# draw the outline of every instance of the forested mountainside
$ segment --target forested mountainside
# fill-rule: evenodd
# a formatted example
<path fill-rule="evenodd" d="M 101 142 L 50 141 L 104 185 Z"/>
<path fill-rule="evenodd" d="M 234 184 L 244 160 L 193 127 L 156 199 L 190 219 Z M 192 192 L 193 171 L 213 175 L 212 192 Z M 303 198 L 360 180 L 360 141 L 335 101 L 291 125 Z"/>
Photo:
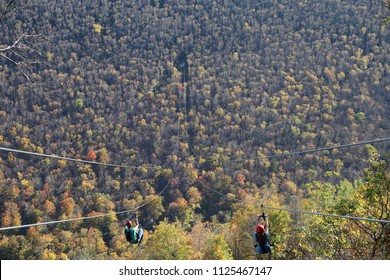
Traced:
<path fill-rule="evenodd" d="M 277 208 L 295 209 L 389 220 L 389 142 L 290 156 L 274 157 L 280 154 L 389 137 L 390 85 L 390 29 L 383 20 L 387 13 L 382 1 L 362 0 L 250 0 L 186 1 L 33 0 L 16 2 L 0 21 L 0 49 L 18 43 L 14 49 L 0 52 L 0 147 L 35 153 L 65 157 L 59 159 L 0 150 L 0 190 L 1 228 L 112 213 L 111 216 L 25 228 L 0 231 L 0 259 L 254 259 L 253 240 L 254 222 L 262 204 Z M 389 224 L 297 214 L 268 209 L 271 237 L 275 243 L 273 257 L 287 259 L 389 259 Z M 135 209 L 146 232 L 144 242 L 149 245 L 135 251 L 129 246 L 123 234 L 124 221 L 133 213 L 115 213 Z M 96 161 L 99 165 L 71 161 L 66 158 Z"/>

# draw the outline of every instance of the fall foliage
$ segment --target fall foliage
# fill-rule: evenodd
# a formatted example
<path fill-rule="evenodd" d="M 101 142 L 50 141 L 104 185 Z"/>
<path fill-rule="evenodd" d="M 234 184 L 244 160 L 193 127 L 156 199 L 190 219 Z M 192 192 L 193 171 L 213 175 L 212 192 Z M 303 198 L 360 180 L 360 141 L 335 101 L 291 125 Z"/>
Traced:
<path fill-rule="evenodd" d="M 106 0 L 64 1 L 31 0 L 5 14 L 0 10 L 0 146 L 41 154 L 58 155 L 59 159 L 0 151 L 0 199 L 1 227 L 86 217 L 90 219 L 34 227 L 0 231 L 0 259 L 242 259 L 256 259 L 253 244 L 254 221 L 261 210 L 261 204 L 276 208 L 296 209 L 342 215 L 389 220 L 389 173 L 388 142 L 276 158 L 283 153 L 389 137 L 389 87 L 390 30 L 382 12 L 382 1 L 357 0 L 335 1 L 322 0 L 304 1 L 205 1 L 110 1 Z M 389 224 L 374 223 L 269 210 L 270 238 L 273 243 L 273 257 L 277 259 L 389 259 Z M 144 246 L 137 248 L 128 244 L 123 234 L 123 224 L 135 210 L 145 233 Z M 28 48 L 13 52 L 8 49 L 17 39 Z M 97 163 L 91 164 L 65 160 L 65 157 Z M 20 68 L 23 57 L 28 67 Z"/>

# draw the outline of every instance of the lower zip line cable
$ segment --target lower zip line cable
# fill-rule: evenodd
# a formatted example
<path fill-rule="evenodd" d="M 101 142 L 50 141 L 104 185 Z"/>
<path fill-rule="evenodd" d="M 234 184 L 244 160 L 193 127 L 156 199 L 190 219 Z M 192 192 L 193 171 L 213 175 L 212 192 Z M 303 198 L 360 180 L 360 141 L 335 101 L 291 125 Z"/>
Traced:
<path fill-rule="evenodd" d="M 373 222 L 388 224 L 390 224 L 390 220 L 377 219 L 360 217 L 344 215 L 330 214 L 329 213 L 313 212 L 309 211 L 292 209 L 284 208 L 280 208 L 272 207 L 261 204 L 255 203 L 255 206 L 260 206 L 264 208 L 265 209 L 279 211 L 284 211 L 294 213 L 304 214 L 311 215 L 323 216 L 335 218 L 349 219 L 354 220 L 359 220 Z M 222 196 L 228 197 L 227 196 L 227 195 L 222 193 L 207 186 L 200 180 L 198 178 L 198 182 L 200 182 L 202 186 Z M 250 203 L 244 200 L 236 198 L 234 198 L 236 201 L 241 202 L 245 204 L 250 204 Z"/>
<path fill-rule="evenodd" d="M 285 211 L 293 213 L 305 214 L 310 215 L 324 216 L 327 217 L 338 218 L 356 220 L 366 221 L 373 222 L 381 223 L 390 224 L 390 220 L 377 219 L 360 217 L 345 215 L 341 215 L 325 213 L 317 212 L 313 212 L 302 210 L 291 209 L 283 208 L 269 207 L 271 206 L 262 205 L 266 209 L 280 211 Z"/>
<path fill-rule="evenodd" d="M 297 155 L 309 153 L 313 153 L 327 150 L 338 149 L 356 146 L 363 145 L 378 143 L 383 142 L 390 141 L 390 138 L 381 138 L 383 139 L 370 140 L 353 143 L 323 147 L 314 149 L 299 151 L 291 152 L 283 154 L 279 154 L 268 156 L 266 157 L 269 158 L 275 158 L 279 157 Z"/>
<path fill-rule="evenodd" d="M 36 226 L 60 223 L 83 220 L 108 216 L 116 214 L 116 215 L 133 212 L 145 206 L 150 203 L 164 192 L 169 186 L 173 177 L 178 164 L 178 158 L 175 162 L 170 179 L 164 188 L 151 200 L 131 210 L 127 210 L 123 211 L 97 215 L 86 217 L 75 218 L 63 220 L 24 225 L 0 228 L 0 231 Z M 148 168 L 143 166 L 134 166 L 111 164 L 85 160 L 71 158 L 59 156 L 13 149 L 4 147 L 0 147 L 2 151 L 19 153 L 50 158 L 59 159 L 83 163 L 125 168 L 131 168 L 135 169 L 140 168 Z M 390 138 L 381 138 L 383 139 L 370 140 L 334 146 L 323 147 L 314 149 L 265 156 L 262 158 L 275 158 L 316 152 L 328 150 L 337 149 L 375 143 L 390 141 Z M 283 208 L 279 208 L 264 206 L 263 207 L 270 210 L 287 211 L 292 213 L 296 213 L 312 215 L 325 216 L 336 218 L 340 218 L 356 220 L 362 220 L 371 222 L 386 223 L 390 223 L 390 220 L 382 220 L 342 215 L 331 214 Z M 180 115 L 178 115 L 178 122 L 175 154 L 177 155 L 179 148 L 180 126 Z M 228 196 L 207 186 L 198 178 L 199 183 L 206 188 L 222 196 Z M 248 204 L 245 200 L 237 199 L 235 200 Z M 179 100 L 179 113 L 181 110 L 180 98 Z M 237 161 L 243 161 L 241 160 L 227 160 L 232 162 Z M 160 168 L 160 166 L 154 166 L 149 168 Z M 249 160 L 262 160 L 261 159 L 246 159 Z"/>
<path fill-rule="evenodd" d="M 91 216 L 75 218 L 60 220 L 51 221 L 39 223 L 30 224 L 15 226 L 0 228 L 0 231 L 25 228 L 37 226 L 41 226 L 46 225 L 63 223 L 68 222 L 79 221 L 97 218 L 105 217 L 115 215 L 119 215 L 134 212 L 143 207 L 154 201 L 158 197 L 168 188 L 174 175 L 174 170 L 176 170 L 177 165 L 177 161 L 174 165 L 172 173 L 170 179 L 162 190 L 150 200 L 134 208 L 134 209 L 115 212 L 104 214 L 100 214 Z"/>
<path fill-rule="evenodd" d="M 107 214 L 95 215 L 94 216 L 77 218 L 55 221 L 40 223 L 0 228 L 0 231 L 7 230 L 36 226 L 52 224 L 75 221 L 90 219 L 95 218 L 108 216 L 116 214 L 121 214 L 133 212 L 150 203 L 165 191 L 168 187 L 174 175 L 174 171 L 179 163 L 176 162 L 172 171 L 171 178 L 163 189 L 156 197 L 132 210 L 121 211 Z M 350 216 L 306 211 L 302 210 L 298 210 L 283 208 L 278 208 L 266 206 L 263 206 L 265 209 L 283 211 L 294 213 L 306 214 L 310 215 L 325 216 L 336 218 L 340 218 L 356 220 L 362 220 L 371 222 L 386 223 L 390 223 L 390 220 L 383 220 Z M 385 138 L 383 139 L 373 140 L 337 146 L 328 147 L 304 151 L 287 154 L 275 155 L 274 157 L 296 154 L 307 153 L 317 151 L 346 147 L 354 146 L 373 143 L 388 141 L 390 140 L 390 138 Z M 85 163 L 94 164 L 99 164 L 120 167 L 128 167 L 121 165 L 113 165 L 96 162 L 87 161 L 55 156 L 47 155 L 31 152 L 17 150 L 0 147 L 0 151 L 1 150 L 12 152 L 20 152 L 35 155 L 43 156 L 60 159 L 64 159 L 76 161 Z M 199 183 L 206 188 L 222 196 L 228 196 L 205 185 L 202 181 L 198 179 Z M 176 154 L 179 146 L 179 134 L 176 141 Z M 240 199 L 235 200 L 248 204 L 248 202 Z M 180 131 L 180 119 L 179 121 L 178 130 L 178 135 Z"/>
<path fill-rule="evenodd" d="M 115 212 L 104 214 L 100 214 L 91 216 L 75 218 L 60 220 L 51 221 L 39 223 L 30 224 L 15 226 L 0 228 L 0 231 L 10 230 L 17 229 L 39 226 L 69 222 L 79 221 L 97 218 L 105 217 L 115 215 L 119 215 L 134 212 L 143 207 L 154 201 L 158 197 L 168 188 L 174 175 L 174 171 L 177 167 L 177 163 L 175 163 L 170 179 L 162 190 L 150 200 L 140 205 L 133 209 Z"/>
<path fill-rule="evenodd" d="M 278 154 L 274 154 L 266 156 L 266 155 L 262 156 L 258 158 L 251 158 L 232 160 L 226 160 L 223 162 L 241 162 L 246 160 L 251 161 L 260 161 L 264 158 L 270 159 L 291 156 L 300 155 L 302 154 L 313 153 L 330 150 L 336 149 L 340 149 L 344 148 L 357 146 L 371 144 L 385 142 L 390 141 L 390 138 L 383 138 L 379 139 L 362 141 L 354 143 L 350 143 L 339 145 L 327 146 L 314 149 L 304 150 L 300 151 L 296 151 Z"/>

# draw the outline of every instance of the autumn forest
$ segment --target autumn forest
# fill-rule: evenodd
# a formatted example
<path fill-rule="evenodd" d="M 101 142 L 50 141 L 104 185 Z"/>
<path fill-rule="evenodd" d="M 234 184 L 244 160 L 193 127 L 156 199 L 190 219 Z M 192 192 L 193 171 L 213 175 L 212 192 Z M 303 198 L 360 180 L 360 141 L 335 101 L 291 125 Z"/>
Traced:
<path fill-rule="evenodd" d="M 0 208 L 1 216 L 0 259 L 89 259 L 222 260 L 256 259 L 253 236 L 257 215 L 263 211 L 269 216 L 272 259 L 390 259 L 390 223 L 339 218 L 335 216 L 350 216 L 390 221 L 390 140 L 313 152 L 293 153 L 390 137 L 390 44 L 389 7 L 380 0 L 219 0 L 215 1 L 131 0 L 0 0 Z M 124 235 L 124 223 L 136 213 L 145 232 L 143 246 L 129 245 Z M 307 215 L 286 209 L 330 214 L 334 216 Z"/>

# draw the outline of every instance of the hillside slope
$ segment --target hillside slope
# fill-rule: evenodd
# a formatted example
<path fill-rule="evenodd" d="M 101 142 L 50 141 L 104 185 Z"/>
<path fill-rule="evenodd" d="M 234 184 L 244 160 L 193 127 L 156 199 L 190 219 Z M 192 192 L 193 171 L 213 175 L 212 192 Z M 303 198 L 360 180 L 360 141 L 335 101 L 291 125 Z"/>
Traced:
<path fill-rule="evenodd" d="M 91 165 L 0 151 L 1 214 L 12 212 L 12 219 L 2 219 L 2 227 L 126 210 L 149 203 L 139 210 L 145 227 L 151 231 L 165 216 L 171 221 L 180 220 L 188 230 L 198 218 L 222 224 L 231 220 L 235 200 L 260 193 L 266 199 L 278 194 L 283 204 L 295 207 L 299 198 L 308 194 L 305 185 L 314 181 L 338 183 L 345 179 L 352 181 L 360 178 L 371 149 L 364 146 L 303 155 L 270 159 L 263 157 L 282 153 L 389 137 L 390 85 L 390 31 L 381 21 L 383 10 L 381 1 L 360 0 L 354 1 L 319 0 L 209 1 L 110 1 L 106 0 L 66 1 L 31 0 L 16 9 L 1 25 L 2 34 L 0 44 L 9 45 L 23 34 L 38 35 L 21 41 L 35 50 L 18 50 L 26 59 L 23 72 L 12 62 L 0 58 L 0 146 L 21 150 L 135 167 L 127 168 Z M 126 216 L 115 217 L 93 225 L 81 223 L 42 229 L 55 237 L 68 231 L 82 235 L 83 228 L 96 227 L 108 248 L 121 229 L 115 229 Z M 389 143 L 374 145 L 382 155 L 388 152 Z M 27 234 L 25 230 L 4 233 L 10 235 Z M 37 253 L 25 253 L 32 258 L 43 257 Z M 16 61 L 21 57 L 11 52 L 10 57 Z"/>

